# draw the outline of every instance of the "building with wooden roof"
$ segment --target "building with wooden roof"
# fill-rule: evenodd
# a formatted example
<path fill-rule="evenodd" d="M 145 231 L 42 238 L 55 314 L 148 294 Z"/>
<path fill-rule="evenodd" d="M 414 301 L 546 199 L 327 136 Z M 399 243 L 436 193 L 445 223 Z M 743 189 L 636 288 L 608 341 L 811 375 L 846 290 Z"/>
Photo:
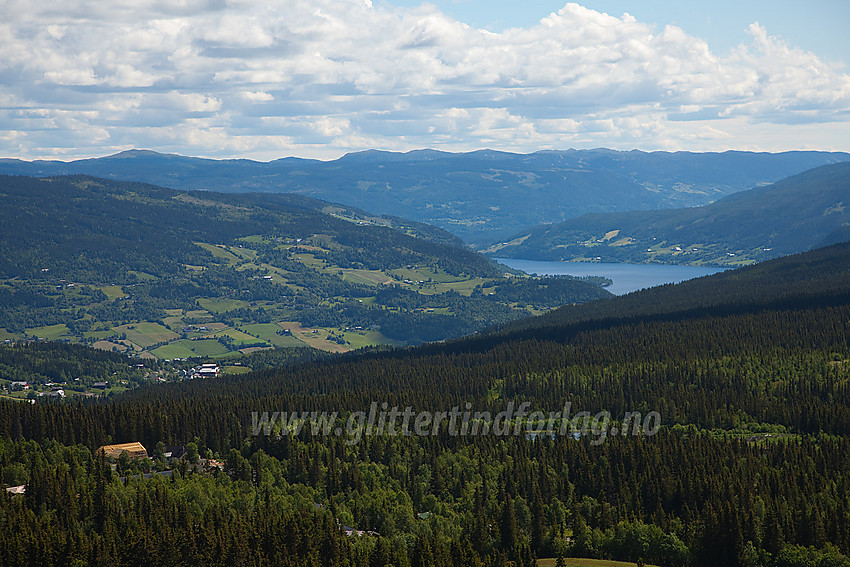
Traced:
<path fill-rule="evenodd" d="M 147 451 L 143 445 L 139 442 L 132 442 L 130 443 L 117 444 L 101 446 L 96 453 L 104 452 L 107 457 L 116 459 L 120 457 L 122 453 L 126 452 L 130 458 L 147 458 Z"/>

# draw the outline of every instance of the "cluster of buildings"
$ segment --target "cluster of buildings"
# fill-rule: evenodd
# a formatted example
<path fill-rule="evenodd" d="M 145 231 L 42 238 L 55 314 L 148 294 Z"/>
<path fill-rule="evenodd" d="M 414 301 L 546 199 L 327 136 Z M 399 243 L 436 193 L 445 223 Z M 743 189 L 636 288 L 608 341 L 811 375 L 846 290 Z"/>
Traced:
<path fill-rule="evenodd" d="M 65 398 L 65 393 L 63 389 L 58 389 L 45 392 L 40 392 L 38 397 Z"/>
<path fill-rule="evenodd" d="M 182 369 L 177 371 L 177 376 L 179 380 L 184 380 L 200 378 L 213 378 L 218 376 L 221 370 L 217 364 L 213 363 L 199 365 L 188 370 Z M 183 359 L 173 359 L 176 360 L 185 360 Z"/>
<path fill-rule="evenodd" d="M 27 391 L 31 389 L 30 383 L 26 381 L 13 381 L 9 383 L 9 392 L 22 391 Z M 65 393 L 63 389 L 55 389 L 38 393 L 38 397 L 46 397 L 63 398 L 65 397 Z M 49 387 L 55 386 L 57 385 L 49 382 L 42 385 Z"/>
<path fill-rule="evenodd" d="M 63 398 L 67 396 L 63 387 L 67 386 L 67 382 L 55 383 L 50 380 L 32 384 L 27 381 L 11 381 L 8 385 L 9 392 L 26 391 L 36 391 L 37 388 L 49 388 L 49 390 L 38 392 L 38 397 L 44 397 Z M 100 381 L 91 384 L 90 388 L 96 390 L 107 390 L 110 386 L 108 381 Z M 75 377 L 74 382 L 79 383 L 80 379 Z"/>
<path fill-rule="evenodd" d="M 218 376 L 220 369 L 215 363 L 211 363 L 207 364 L 203 364 L 200 366 L 193 368 L 190 374 L 192 378 L 213 378 Z"/>
<path fill-rule="evenodd" d="M 139 441 L 128 443 L 105 445 L 98 448 L 96 454 L 103 454 L 110 459 L 119 459 L 125 452 L 130 459 L 143 459 L 155 457 Z M 183 459 L 187 454 L 187 447 L 182 445 L 165 445 L 164 457 L 169 463 Z M 214 459 L 199 459 L 200 463 L 207 468 L 213 468 L 224 469 L 224 464 Z"/>

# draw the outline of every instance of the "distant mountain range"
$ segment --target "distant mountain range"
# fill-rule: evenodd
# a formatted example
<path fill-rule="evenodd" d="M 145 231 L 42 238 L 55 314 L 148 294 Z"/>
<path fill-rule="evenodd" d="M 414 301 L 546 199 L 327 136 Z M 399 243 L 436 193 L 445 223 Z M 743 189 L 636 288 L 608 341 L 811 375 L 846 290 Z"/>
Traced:
<path fill-rule="evenodd" d="M 201 159 L 141 150 L 128 151 L 108 157 L 67 162 L 0 160 L 0 174 L 39 176 L 83 174 L 112 179 L 144 182 L 181 190 L 207 190 L 223 192 L 291 192 L 365 209 L 375 213 L 399 216 L 439 226 L 471 243 L 482 244 L 505 238 L 536 225 L 561 222 L 589 213 L 653 210 L 704 205 L 736 192 L 771 183 L 824 164 L 850 161 L 850 153 L 790 152 L 776 154 L 743 152 L 705 153 L 596 150 L 543 151 L 525 155 L 486 150 L 467 153 L 449 153 L 430 150 L 395 153 L 371 150 L 328 161 L 288 158 L 267 162 Z"/>
<path fill-rule="evenodd" d="M 850 240 L 850 162 L 821 166 L 771 185 L 740 192 L 706 206 L 669 210 L 587 215 L 560 223 L 539 227 L 487 248 L 486 252 L 494 256 L 544 260 L 582 260 L 610 262 L 627 262 L 682 263 L 736 266 L 803 251 L 819 246 Z"/>

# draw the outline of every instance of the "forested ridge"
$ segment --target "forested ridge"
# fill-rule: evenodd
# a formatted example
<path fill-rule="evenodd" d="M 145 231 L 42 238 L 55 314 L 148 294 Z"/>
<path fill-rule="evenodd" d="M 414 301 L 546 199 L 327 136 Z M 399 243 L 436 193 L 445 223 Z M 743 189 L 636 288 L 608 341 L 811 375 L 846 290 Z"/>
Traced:
<path fill-rule="evenodd" d="M 0 472 L 7 484 L 27 483 L 27 495 L 4 498 L 0 518 L 16 535 L 0 543 L 2 564 L 178 564 L 190 557 L 196 564 L 265 565 L 532 565 L 534 557 L 599 557 L 667 566 L 825 567 L 850 565 L 850 277 L 850 245 L 844 244 L 701 280 L 559 310 L 522 327 L 437 345 L 361 353 L 235 377 L 140 388 L 110 399 L 72 403 L 0 403 Z M 477 411 L 501 412 L 509 403 L 530 402 L 532 410 L 559 411 L 570 401 L 574 412 L 609 410 L 615 430 L 625 412 L 659 412 L 663 425 L 657 435 L 553 436 L 453 436 L 445 426 L 430 436 L 363 435 L 357 444 L 342 435 L 252 435 L 252 412 L 339 411 L 338 423 L 375 402 L 440 412 L 468 403 Z M 202 472 L 183 467 L 167 478 L 117 479 L 155 464 L 120 462 L 114 474 L 92 454 L 101 443 L 140 441 L 150 448 L 159 443 L 196 443 L 200 453 L 224 461 L 224 471 Z M 376 533 L 344 536 L 337 524 Z"/>
<path fill-rule="evenodd" d="M 539 226 L 489 248 L 487 252 L 497 256 L 543 260 L 571 260 L 594 259 L 606 262 L 689 264 L 729 266 L 735 267 L 799 252 L 845 240 L 850 220 L 845 204 L 850 196 L 850 163 L 836 163 L 818 167 L 765 186 L 759 186 L 727 196 L 704 206 L 670 209 L 592 214 L 554 224 Z"/>
<path fill-rule="evenodd" d="M 3 253 L 1 265 L 4 277 L 33 277 L 45 268 L 57 271 L 64 277 L 80 277 L 89 269 L 104 281 L 135 283 L 136 279 L 127 276 L 126 271 L 148 271 L 155 275 L 172 275 L 184 264 L 199 263 L 206 255 L 194 242 L 229 242 L 240 237 L 261 234 L 296 238 L 325 233 L 341 239 L 365 255 L 371 254 L 371 262 L 393 264 L 439 258 L 449 272 L 463 271 L 483 275 L 498 275 L 489 261 L 468 250 L 458 249 L 459 242 L 445 231 L 419 223 L 387 218 L 387 226 L 356 224 L 322 212 L 325 207 L 351 212 L 353 220 L 366 213 L 354 209 L 347 209 L 298 195 L 282 194 L 251 194 L 231 195 L 208 192 L 180 192 L 147 184 L 104 180 L 83 176 L 43 178 L 0 176 L 0 194 L 5 200 L 2 229 Z M 423 238 L 416 238 L 390 227 L 394 224 Z M 393 247 L 408 257 L 387 257 Z"/>
<path fill-rule="evenodd" d="M 251 349 L 298 346 L 334 351 L 375 344 L 416 344 L 456 337 L 561 305 L 610 295 L 601 286 L 574 278 L 505 277 L 512 271 L 467 248 L 458 239 L 442 229 L 394 217 L 384 217 L 298 195 L 177 191 L 150 185 L 77 176 L 46 178 L 0 176 L 0 338 L 45 338 L 86 342 L 104 348 L 170 359 L 203 356 L 238 356 Z M 303 328 L 298 338 L 289 330 Z"/>
<path fill-rule="evenodd" d="M 499 332 L 504 333 L 549 327 L 562 327 L 585 321 L 592 322 L 615 321 L 631 318 L 667 318 L 701 314 L 713 314 L 801 307 L 805 305 L 831 304 L 845 302 L 850 278 L 850 243 L 843 243 L 799 254 L 792 255 L 729 271 L 690 280 L 673 285 L 667 284 L 629 294 L 610 301 L 601 301 L 554 310 L 539 317 L 529 318 L 504 326 Z"/>
<path fill-rule="evenodd" d="M 332 161 L 287 158 L 266 162 L 203 159 L 134 149 L 111 156 L 69 162 L 0 160 L 0 173 L 46 176 L 84 174 L 113 179 L 137 180 L 182 190 L 209 190 L 223 192 L 291 192 L 356 206 L 378 213 L 391 214 L 443 227 L 470 242 L 491 242 L 543 223 L 556 223 L 587 213 L 693 207 L 711 202 L 725 195 L 782 179 L 818 166 L 850 159 L 848 153 L 796 151 L 771 154 L 733 151 L 716 153 L 619 151 L 601 148 L 588 150 L 545 151 L 523 154 L 484 150 L 462 153 L 422 150 L 400 153 L 371 150 L 348 154 Z"/>

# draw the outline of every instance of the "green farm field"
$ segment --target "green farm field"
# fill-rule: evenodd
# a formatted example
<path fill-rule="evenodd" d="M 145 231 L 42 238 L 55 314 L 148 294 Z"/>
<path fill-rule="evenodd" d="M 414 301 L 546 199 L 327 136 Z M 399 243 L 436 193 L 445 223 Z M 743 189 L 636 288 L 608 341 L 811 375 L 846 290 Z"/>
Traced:
<path fill-rule="evenodd" d="M 127 339 L 143 348 L 147 348 L 158 343 L 171 341 L 179 338 L 179 335 L 158 323 L 152 322 L 142 322 L 125 325 L 113 328 L 116 333 L 126 333 Z"/>
<path fill-rule="evenodd" d="M 226 328 L 213 334 L 214 337 L 225 336 L 230 337 L 236 345 L 253 344 L 258 342 L 257 338 L 239 330 L 230 328 Z"/>
<path fill-rule="evenodd" d="M 110 299 L 117 299 L 125 297 L 126 295 L 121 286 L 117 285 L 108 285 L 106 286 L 101 286 L 99 289 Z"/>
<path fill-rule="evenodd" d="M 192 340 L 186 339 L 182 339 L 157 348 L 151 352 L 156 356 L 163 359 L 186 358 L 208 356 L 219 356 L 229 353 L 228 349 L 216 340 L 206 339 Z"/>
<path fill-rule="evenodd" d="M 214 257 L 225 260 L 230 264 L 234 264 L 240 261 L 239 257 L 235 255 L 224 247 L 212 244 L 198 242 L 197 245 L 210 252 Z"/>
<path fill-rule="evenodd" d="M 276 333 L 282 330 L 281 326 L 275 323 L 259 323 L 240 326 L 239 328 L 244 332 L 264 340 L 277 347 L 305 347 L 307 345 L 298 339 L 290 335 L 280 335 Z"/>
<path fill-rule="evenodd" d="M 352 349 L 356 349 L 374 345 L 386 345 L 399 346 L 401 343 L 388 338 L 377 331 L 345 331 L 343 334 L 345 340 L 349 342 Z"/>
<path fill-rule="evenodd" d="M 71 336 L 69 330 L 65 324 L 56 324 L 58 325 L 53 325 L 31 328 L 26 330 L 27 334 L 35 336 L 42 339 L 53 340 L 57 340 L 61 338 L 70 338 Z"/>

